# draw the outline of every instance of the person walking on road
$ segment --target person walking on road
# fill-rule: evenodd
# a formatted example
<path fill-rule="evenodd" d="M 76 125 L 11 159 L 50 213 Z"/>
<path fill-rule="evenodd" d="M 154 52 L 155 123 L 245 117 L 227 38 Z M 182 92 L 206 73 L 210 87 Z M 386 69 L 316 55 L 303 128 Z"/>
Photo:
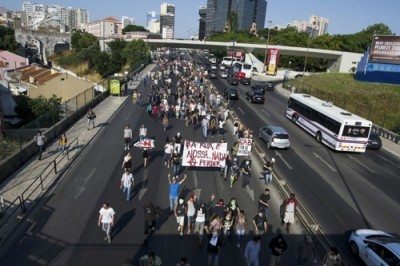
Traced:
<path fill-rule="evenodd" d="M 145 139 L 147 135 L 147 128 L 143 127 L 145 126 L 143 125 L 142 124 L 139 130 L 139 141 L 141 141 Z"/>
<path fill-rule="evenodd" d="M 268 220 L 269 214 L 269 202 L 270 198 L 269 189 L 267 188 L 263 191 L 265 192 L 261 194 L 258 201 L 258 206 L 259 210 L 263 210 L 264 214 L 264 215 Z"/>
<path fill-rule="evenodd" d="M 132 167 L 132 157 L 130 152 L 128 152 L 124 158 L 122 166 L 123 169 L 128 169 L 128 171 L 130 171 Z"/>
<path fill-rule="evenodd" d="M 208 236 L 207 252 L 208 254 L 208 266 L 218 266 L 219 264 L 219 257 L 220 249 L 222 245 L 222 240 L 221 240 L 217 230 L 213 230 L 211 234 L 209 235 Z"/>
<path fill-rule="evenodd" d="M 132 173 L 129 172 L 129 169 L 125 169 L 125 171 L 123 175 L 122 175 L 120 188 L 121 188 L 123 192 L 126 196 L 126 201 L 129 202 L 131 197 L 131 192 L 134 181 L 134 179 Z"/>
<path fill-rule="evenodd" d="M 146 168 L 148 163 L 149 153 L 147 148 L 144 148 L 142 152 L 143 162 L 144 168 Z"/>
<path fill-rule="evenodd" d="M 146 255 L 142 256 L 139 260 L 140 266 L 160 266 L 162 265 L 162 261 L 161 261 L 160 257 L 153 252 L 150 252 Z"/>
<path fill-rule="evenodd" d="M 275 162 L 275 159 L 273 158 L 272 157 L 271 161 L 267 161 L 263 167 L 263 171 L 261 172 L 262 178 L 264 181 L 266 185 L 271 184 L 273 179 L 272 170 L 273 172 L 273 166 Z"/>
<path fill-rule="evenodd" d="M 269 265 L 272 266 L 274 266 L 280 264 L 281 257 L 283 253 L 287 250 L 287 243 L 286 241 L 281 234 L 279 234 L 271 240 L 269 244 L 269 248 L 271 249 L 271 257 Z"/>
<path fill-rule="evenodd" d="M 181 159 L 180 155 L 177 150 L 174 149 L 172 157 L 173 171 L 174 178 L 175 177 L 177 177 L 179 173 L 180 169 L 180 159 Z"/>
<path fill-rule="evenodd" d="M 294 218 L 298 202 L 296 198 L 294 193 L 292 193 L 291 195 L 290 193 L 290 198 L 285 201 L 284 206 L 285 213 L 284 214 L 283 223 L 286 224 L 286 233 L 289 233 L 289 229 L 290 225 L 294 223 Z"/>
<path fill-rule="evenodd" d="M 323 265 L 326 266 L 340 266 L 344 263 L 342 263 L 342 259 L 337 248 L 335 247 L 331 247 L 329 252 L 326 255 L 323 260 Z"/>
<path fill-rule="evenodd" d="M 105 202 L 99 212 L 98 225 L 102 227 L 102 230 L 106 233 L 106 237 L 103 239 L 109 243 L 111 243 L 111 234 L 110 236 L 111 229 L 114 223 L 114 220 L 115 212 L 108 202 Z"/>
<path fill-rule="evenodd" d="M 311 235 L 305 235 L 303 239 L 300 243 L 298 247 L 296 252 L 296 256 L 298 263 L 299 266 L 303 266 L 308 264 L 306 263 L 310 260 L 311 256 L 315 256 L 313 257 L 316 258 L 316 254 L 315 247 L 313 243 Z"/>
<path fill-rule="evenodd" d="M 198 234 L 199 238 L 199 247 L 202 248 L 202 244 L 204 233 L 206 217 L 206 208 L 204 203 L 203 203 L 197 208 L 195 217 L 195 231 L 194 229 L 195 234 Z"/>
<path fill-rule="evenodd" d="M 41 160 L 42 158 L 42 154 L 45 148 L 45 141 L 47 140 L 46 136 L 43 135 L 41 131 L 38 131 L 37 135 L 34 137 L 34 141 L 35 141 L 38 148 L 38 151 L 39 155 L 38 160 Z"/>
<path fill-rule="evenodd" d="M 253 225 L 255 230 L 255 234 L 260 237 L 267 233 L 268 225 L 266 217 L 265 217 L 262 209 L 261 208 L 258 212 L 258 213 L 253 219 Z"/>
<path fill-rule="evenodd" d="M 171 212 L 175 211 L 175 207 L 176 208 L 179 195 L 180 192 L 179 192 L 181 184 L 187 179 L 187 175 L 185 174 L 183 179 L 182 180 L 178 182 L 176 177 L 171 179 L 170 174 L 168 174 L 169 186 L 169 196 L 170 208 Z"/>
<path fill-rule="evenodd" d="M 173 145 L 169 141 L 165 144 L 164 149 L 164 165 L 168 167 L 166 168 L 170 168 L 171 166 L 171 158 L 173 150 Z"/>
<path fill-rule="evenodd" d="M 187 202 L 187 211 L 186 216 L 187 214 L 187 223 L 188 227 L 187 234 L 189 235 L 191 232 L 191 230 L 195 221 L 194 220 L 194 216 L 196 212 L 195 203 L 196 205 L 196 195 L 194 194 L 192 194 Z"/>
<path fill-rule="evenodd" d="M 240 248 L 240 241 L 241 237 L 243 237 L 245 233 L 247 224 L 246 223 L 246 219 L 245 214 L 243 210 L 240 210 L 240 211 L 237 217 L 236 218 L 235 226 L 237 239 L 237 247 Z"/>
<path fill-rule="evenodd" d="M 236 158 L 234 158 L 233 162 L 230 168 L 230 186 L 231 190 L 233 188 L 233 184 L 238 180 L 239 172 L 238 159 Z"/>
<path fill-rule="evenodd" d="M 248 184 L 249 186 L 251 174 L 250 165 L 250 161 L 246 160 L 248 161 L 245 161 L 245 165 L 244 166 L 241 170 L 242 178 L 242 188 L 245 188 Z"/>
<path fill-rule="evenodd" d="M 207 138 L 208 132 L 209 122 L 207 118 L 208 117 L 204 117 L 201 122 L 202 129 L 203 135 L 206 139 Z"/>
<path fill-rule="evenodd" d="M 259 254 L 261 249 L 260 240 L 259 236 L 255 235 L 252 240 L 248 241 L 245 248 L 244 254 L 246 261 L 246 265 L 249 266 L 259 266 Z"/>
<path fill-rule="evenodd" d="M 59 144 L 61 153 L 64 153 L 65 152 L 68 141 L 67 137 L 66 137 L 65 133 L 62 133 L 62 134 L 59 140 Z"/>
<path fill-rule="evenodd" d="M 156 223 L 159 213 L 158 209 L 154 207 L 152 203 L 148 203 L 143 207 L 145 220 L 144 221 L 144 234 L 145 236 L 144 245 L 148 245 L 147 244 L 148 235 L 156 230 Z"/>
<path fill-rule="evenodd" d="M 178 226 L 177 230 L 180 235 L 180 237 L 183 237 L 184 225 L 185 215 L 187 208 L 183 198 L 179 198 L 178 203 L 175 209 L 175 215 L 177 222 Z"/>
<path fill-rule="evenodd" d="M 124 134 L 124 141 L 125 145 L 124 150 L 128 150 L 130 149 L 130 145 L 132 138 L 132 131 L 129 126 L 130 125 L 125 125 Z"/>
<path fill-rule="evenodd" d="M 93 111 L 90 107 L 87 113 L 88 125 L 87 131 L 88 130 L 90 130 L 90 125 L 92 125 L 92 128 L 95 128 L 95 121 L 96 115 L 94 111 Z"/>
<path fill-rule="evenodd" d="M 169 121 L 168 116 L 165 114 L 164 113 L 162 120 L 162 122 L 163 130 L 166 131 L 168 127 Z"/>

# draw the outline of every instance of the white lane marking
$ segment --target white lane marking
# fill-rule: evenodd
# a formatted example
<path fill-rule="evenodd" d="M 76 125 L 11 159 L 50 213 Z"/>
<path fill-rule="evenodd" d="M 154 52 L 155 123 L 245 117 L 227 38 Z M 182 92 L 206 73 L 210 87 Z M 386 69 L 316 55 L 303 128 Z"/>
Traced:
<path fill-rule="evenodd" d="M 84 178 L 83 179 L 83 184 L 77 187 L 77 191 L 78 190 L 74 197 L 74 201 L 75 200 L 86 190 L 86 185 L 91 178 L 93 177 L 96 170 L 96 168 L 93 168 L 91 172 Z"/>
<path fill-rule="evenodd" d="M 263 109 L 261 109 L 261 113 L 262 112 L 268 116 L 268 117 L 272 117 L 271 116 L 268 112 Z"/>
<path fill-rule="evenodd" d="M 282 154 L 279 152 L 275 150 L 275 154 L 282 160 L 287 167 L 287 168 L 291 170 L 293 169 L 289 163 L 284 159 Z"/>
<path fill-rule="evenodd" d="M 244 116 L 245 112 L 239 107 L 238 108 L 238 109 Z"/>
<path fill-rule="evenodd" d="M 142 199 L 144 195 L 147 191 L 146 185 L 148 178 L 148 173 L 147 169 L 144 169 L 144 173 L 142 174 L 144 174 L 142 183 L 142 187 L 139 192 L 138 194 L 139 200 L 143 200 Z"/>
<path fill-rule="evenodd" d="M 75 200 L 86 190 L 86 187 L 84 186 L 78 186 L 78 191 L 74 197 L 74 201 Z"/>
<path fill-rule="evenodd" d="M 249 195 L 253 202 L 254 200 L 255 202 L 254 191 L 255 190 L 250 189 L 249 185 L 246 185 L 246 186 L 245 190 L 248 195 Z"/>
<path fill-rule="evenodd" d="M 379 157 L 383 160 L 393 165 L 398 168 L 400 168 L 400 166 L 399 165 L 384 157 L 380 155 L 376 155 Z"/>
<path fill-rule="evenodd" d="M 353 160 L 359 164 L 367 170 L 372 173 L 375 173 L 373 170 L 363 163 L 356 158 L 350 155 L 347 156 L 352 160 Z"/>
<path fill-rule="evenodd" d="M 96 170 L 96 168 L 93 168 L 92 170 L 86 178 L 84 178 L 84 185 L 88 184 L 87 183 L 91 178 L 94 174 Z"/>
<path fill-rule="evenodd" d="M 330 169 L 335 172 L 336 172 L 336 169 L 327 162 L 318 154 L 314 152 L 313 151 L 313 155 L 320 160 Z"/>

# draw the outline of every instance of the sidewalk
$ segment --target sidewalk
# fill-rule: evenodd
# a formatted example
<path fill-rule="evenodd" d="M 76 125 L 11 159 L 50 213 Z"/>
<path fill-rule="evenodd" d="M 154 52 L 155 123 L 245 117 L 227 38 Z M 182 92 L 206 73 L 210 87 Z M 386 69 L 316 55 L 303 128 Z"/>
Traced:
<path fill-rule="evenodd" d="M 381 137 L 382 143 L 382 148 L 394 155 L 394 156 L 399 157 L 400 157 L 400 145 L 397 144 L 385 138 Z M 288 98 L 290 97 L 291 91 L 288 90 L 283 88 L 281 83 L 276 86 L 276 92 Z"/>
<path fill-rule="evenodd" d="M 23 193 L 27 209 L 33 202 L 37 201 L 58 178 L 60 173 L 68 167 L 80 153 L 96 136 L 100 132 L 103 127 L 107 126 L 108 122 L 117 111 L 130 96 L 109 96 L 96 106 L 93 110 L 96 114 L 95 123 L 96 127 L 90 130 L 87 129 L 87 118 L 84 116 L 65 132 L 68 139 L 69 156 L 60 156 L 58 140 L 48 145 L 46 150 L 43 154 L 41 161 L 37 160 L 37 155 L 6 180 L 0 186 L 0 194 L 3 198 L 5 207 L 9 206 L 15 199 Z M 12 217 L 0 230 L 0 237 L 6 239 L 6 234 L 11 233 L 16 223 Z M 148 71 L 154 68 L 156 64 L 150 64 L 143 69 L 140 74 L 144 77 Z M 130 82 L 130 88 L 136 88 L 141 83 L 137 82 Z M 16 201 L 13 207 L 18 208 L 19 201 Z M 42 178 L 37 178 L 43 170 Z M 55 164 L 57 170 L 53 169 Z M 22 213 L 18 210 L 17 213 Z M 3 219 L 0 219 L 1 224 Z M 41 185 L 41 179 L 43 180 Z"/>

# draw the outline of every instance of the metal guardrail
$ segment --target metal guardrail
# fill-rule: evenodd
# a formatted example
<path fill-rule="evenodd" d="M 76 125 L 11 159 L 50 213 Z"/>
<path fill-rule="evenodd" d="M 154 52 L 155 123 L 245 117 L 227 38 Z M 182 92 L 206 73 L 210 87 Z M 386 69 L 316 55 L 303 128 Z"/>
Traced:
<path fill-rule="evenodd" d="M 27 209 L 26 207 L 26 203 L 29 199 L 37 190 L 40 186 L 42 192 L 46 189 L 44 182 L 54 170 L 54 174 L 58 174 L 60 169 L 56 168 L 62 160 L 67 156 L 68 162 L 71 158 L 70 157 L 69 151 L 78 147 L 79 143 L 78 138 L 75 138 L 70 144 L 66 150 L 66 153 L 60 153 L 38 174 L 36 176 L 29 186 L 18 196 L 3 209 L 1 209 L 0 216 L 0 229 L 10 220 L 20 208 L 23 214 L 25 214 Z M 32 191 L 32 187 L 36 183 L 38 183 L 34 189 Z M 48 184 L 49 186 L 53 184 L 53 183 Z M 27 196 L 28 190 L 30 192 Z M 69 162 L 65 165 L 68 166 Z"/>

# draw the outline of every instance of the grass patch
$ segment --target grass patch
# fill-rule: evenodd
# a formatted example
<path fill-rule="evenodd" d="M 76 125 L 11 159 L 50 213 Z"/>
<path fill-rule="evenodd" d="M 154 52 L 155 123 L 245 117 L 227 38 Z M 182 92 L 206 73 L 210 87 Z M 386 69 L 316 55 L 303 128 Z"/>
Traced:
<path fill-rule="evenodd" d="M 292 80 L 287 83 L 288 87 L 296 86 L 296 91 L 309 94 L 321 99 L 331 101 L 336 105 L 360 116 L 370 120 L 375 124 L 386 128 L 399 134 L 400 132 L 400 86 L 396 85 L 360 82 L 354 79 L 353 74 L 333 73 L 323 73 L 310 76 L 305 76 Z"/>

